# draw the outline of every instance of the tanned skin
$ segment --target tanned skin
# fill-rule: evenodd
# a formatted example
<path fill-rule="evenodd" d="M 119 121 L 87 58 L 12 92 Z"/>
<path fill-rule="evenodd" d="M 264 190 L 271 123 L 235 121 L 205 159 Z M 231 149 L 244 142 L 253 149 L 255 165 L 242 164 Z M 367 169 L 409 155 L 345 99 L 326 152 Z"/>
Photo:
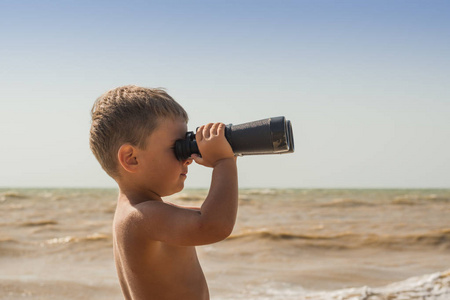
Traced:
<path fill-rule="evenodd" d="M 157 128 L 148 138 L 145 150 L 126 144 L 122 145 L 118 152 L 119 169 L 120 175 L 116 180 L 120 190 L 113 225 L 114 257 L 121 286 L 125 299 L 159 300 L 170 299 L 180 299 L 191 300 L 210 299 L 205 277 L 197 257 L 195 246 L 213 243 L 223 240 L 230 235 L 234 226 L 237 212 L 238 186 L 236 160 L 231 148 L 224 135 L 225 125 L 221 123 L 208 124 L 200 127 L 197 132 L 196 138 L 202 157 L 195 155 L 185 161 L 177 161 L 173 148 L 176 140 L 184 138 L 187 128 L 186 124 L 182 119 L 161 119 Z M 161 198 L 183 190 L 188 168 L 193 160 L 200 165 L 213 168 L 211 184 L 208 195 L 200 208 L 184 208 L 166 202 Z"/>

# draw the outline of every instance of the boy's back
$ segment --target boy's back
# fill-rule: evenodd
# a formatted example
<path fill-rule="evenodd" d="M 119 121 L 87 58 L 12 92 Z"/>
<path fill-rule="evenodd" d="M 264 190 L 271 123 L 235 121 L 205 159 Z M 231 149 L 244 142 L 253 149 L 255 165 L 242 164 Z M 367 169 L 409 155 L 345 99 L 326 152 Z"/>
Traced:
<path fill-rule="evenodd" d="M 149 240 L 144 231 L 137 227 L 135 218 L 136 210 L 128 201 L 122 199 L 118 204 L 114 218 L 113 228 L 114 244 L 114 254 L 116 266 L 122 290 L 126 299 L 199 299 L 209 299 L 208 289 L 205 277 L 198 261 L 195 247 L 170 245 L 159 241 Z M 140 205 L 148 205 L 150 210 L 152 203 L 144 203 Z"/>

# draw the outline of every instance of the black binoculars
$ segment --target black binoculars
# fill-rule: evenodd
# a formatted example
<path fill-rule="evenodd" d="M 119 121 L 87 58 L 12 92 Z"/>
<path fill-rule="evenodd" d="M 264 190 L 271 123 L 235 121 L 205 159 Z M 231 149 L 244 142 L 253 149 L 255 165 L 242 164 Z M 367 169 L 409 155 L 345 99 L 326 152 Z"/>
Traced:
<path fill-rule="evenodd" d="M 294 142 L 291 122 L 283 116 L 281 116 L 235 125 L 230 124 L 225 127 L 225 136 L 231 147 L 235 155 L 241 156 L 246 155 L 281 154 L 294 152 Z M 195 139 L 195 133 L 191 131 L 186 133 L 185 139 L 177 140 L 174 147 L 176 156 L 179 161 L 189 158 L 192 154 L 200 154 L 197 143 Z"/>

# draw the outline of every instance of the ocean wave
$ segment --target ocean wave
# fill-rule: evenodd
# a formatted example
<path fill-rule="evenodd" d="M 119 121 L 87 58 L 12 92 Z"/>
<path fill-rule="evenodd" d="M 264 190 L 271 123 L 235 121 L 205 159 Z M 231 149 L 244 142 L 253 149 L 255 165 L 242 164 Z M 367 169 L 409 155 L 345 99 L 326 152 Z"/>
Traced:
<path fill-rule="evenodd" d="M 239 191 L 239 192 L 246 195 L 276 195 L 284 192 L 284 190 L 280 189 L 243 189 Z"/>
<path fill-rule="evenodd" d="M 45 241 L 45 244 L 50 245 L 64 244 L 73 243 L 87 242 L 98 241 L 106 241 L 111 239 L 111 236 L 106 234 L 94 233 L 94 234 L 83 237 L 66 236 L 64 237 L 50 239 Z"/>
<path fill-rule="evenodd" d="M 5 201 L 9 199 L 20 199 L 27 198 L 27 196 L 26 195 L 16 191 L 8 191 L 0 193 L 0 201 Z"/>
<path fill-rule="evenodd" d="M 21 225 L 19 226 L 31 227 L 38 226 L 53 225 L 57 225 L 58 223 L 57 221 L 53 220 L 39 220 L 37 221 L 32 221 L 24 222 L 18 225 Z"/>
<path fill-rule="evenodd" d="M 17 243 L 18 241 L 10 237 L 6 236 L 7 237 L 0 237 L 0 243 Z"/>
<path fill-rule="evenodd" d="M 354 248 L 367 246 L 374 247 L 389 247 L 420 246 L 440 246 L 450 250 L 450 229 L 446 229 L 414 234 L 398 235 L 362 234 L 351 232 L 346 232 L 331 234 L 302 234 L 287 232 L 274 232 L 264 228 L 259 230 L 249 230 L 233 234 L 226 239 L 229 241 L 243 239 L 251 240 L 294 241 L 300 242 L 307 246 L 313 246 L 339 248 Z"/>
<path fill-rule="evenodd" d="M 393 300 L 407 300 L 411 299 L 434 300 L 446 300 L 450 299 L 450 270 L 447 271 L 435 273 L 418 277 L 413 277 L 404 281 L 393 283 L 383 287 L 377 288 L 371 288 L 366 286 L 358 288 L 345 289 L 329 292 L 324 292 L 310 293 L 299 299 L 312 300 L 332 300 L 336 299 L 343 300 L 363 300 L 367 299 L 376 300 L 382 300 L 386 299 Z"/>
<path fill-rule="evenodd" d="M 320 204 L 319 206 L 326 207 L 345 207 L 364 206 L 372 206 L 376 204 L 365 201 L 352 199 L 342 198 L 336 198 L 338 199 L 334 199 L 330 202 Z"/>
<path fill-rule="evenodd" d="M 206 197 L 206 194 L 200 193 L 194 193 L 190 192 L 192 193 L 182 193 L 168 197 L 169 200 L 174 200 L 185 201 L 189 202 L 190 201 L 204 201 Z"/>
<path fill-rule="evenodd" d="M 205 196 L 195 195 L 180 195 L 175 197 L 176 200 L 187 201 L 201 201 L 205 200 Z"/>
<path fill-rule="evenodd" d="M 269 282 L 265 284 L 255 287 L 251 287 L 234 295 L 217 297 L 217 300 L 239 299 L 254 300 L 354 300 L 446 300 L 450 299 L 450 270 L 411 278 L 384 286 L 374 288 L 367 286 L 343 289 L 332 291 L 309 291 L 304 289 L 300 286 L 286 283 Z"/>
<path fill-rule="evenodd" d="M 403 205 L 412 205 L 423 204 L 427 204 L 431 202 L 450 202 L 450 197 L 443 196 L 435 194 L 431 194 L 429 195 L 405 195 L 394 197 L 394 198 L 391 202 L 392 204 Z"/>
<path fill-rule="evenodd" d="M 32 243 L 31 242 L 18 240 L 12 237 L 8 236 L 3 236 L 5 237 L 0 237 L 0 256 L 1 258 L 10 257 L 18 257 L 30 252 L 29 247 Z"/>

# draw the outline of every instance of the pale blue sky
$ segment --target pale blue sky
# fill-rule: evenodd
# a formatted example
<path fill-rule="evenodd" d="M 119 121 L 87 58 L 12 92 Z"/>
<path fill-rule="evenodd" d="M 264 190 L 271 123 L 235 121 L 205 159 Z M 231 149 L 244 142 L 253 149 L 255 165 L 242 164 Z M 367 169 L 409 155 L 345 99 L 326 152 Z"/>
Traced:
<path fill-rule="evenodd" d="M 149 87 L 164 87 L 190 114 L 190 130 L 211 120 L 237 124 L 282 114 L 292 121 L 296 146 L 295 154 L 240 158 L 239 165 L 241 187 L 359 187 L 417 188 L 436 187 L 450 188 L 450 32 L 450 1 L 148 1 L 0 1 L 0 146 L 0 187 L 113 187 L 114 183 L 101 169 L 90 152 L 88 142 L 91 106 L 96 98 L 107 90 L 121 85 L 134 84 Z M 210 170 L 194 165 L 188 174 L 187 187 L 208 187 Z"/>

